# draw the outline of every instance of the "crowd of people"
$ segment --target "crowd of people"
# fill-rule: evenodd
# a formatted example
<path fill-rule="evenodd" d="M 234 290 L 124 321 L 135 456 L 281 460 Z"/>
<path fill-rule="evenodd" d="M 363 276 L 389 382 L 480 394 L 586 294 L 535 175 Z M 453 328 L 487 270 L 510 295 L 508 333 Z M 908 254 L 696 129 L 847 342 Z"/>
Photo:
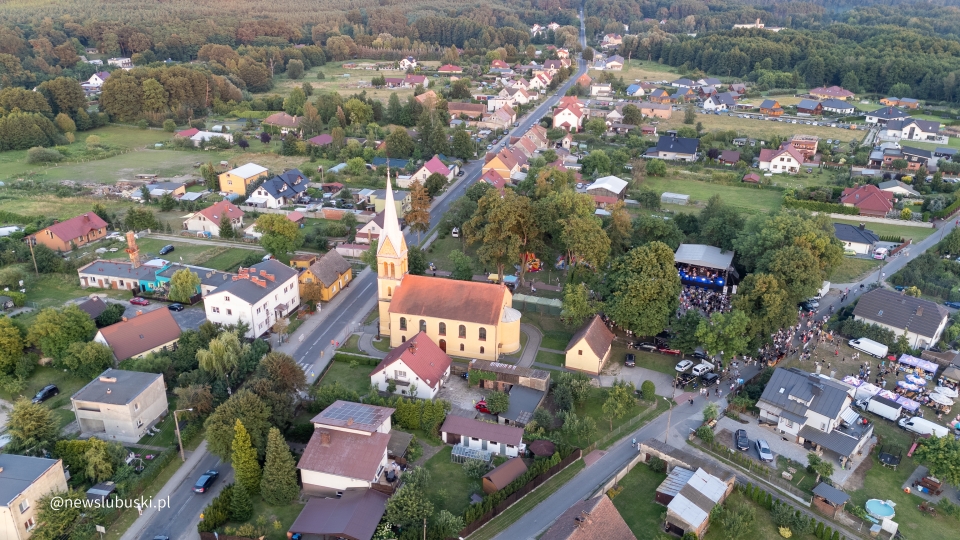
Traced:
<path fill-rule="evenodd" d="M 677 314 L 678 318 L 682 317 L 686 312 L 692 309 L 700 311 L 703 315 L 708 316 L 716 312 L 729 312 L 731 308 L 730 296 L 722 292 L 688 285 L 684 285 L 680 297 L 680 303 Z"/>
<path fill-rule="evenodd" d="M 708 280 L 712 281 L 718 278 L 724 278 L 723 273 L 715 269 L 681 263 L 677 265 L 678 271 L 682 276 L 684 275 L 692 279 L 704 278 Z"/>

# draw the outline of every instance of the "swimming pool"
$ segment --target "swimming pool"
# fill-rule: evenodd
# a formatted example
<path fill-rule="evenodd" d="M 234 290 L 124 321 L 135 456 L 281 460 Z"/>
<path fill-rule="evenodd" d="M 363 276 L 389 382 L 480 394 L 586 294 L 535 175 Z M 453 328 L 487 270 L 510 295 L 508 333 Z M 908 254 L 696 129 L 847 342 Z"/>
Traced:
<path fill-rule="evenodd" d="M 896 504 L 891 501 L 882 501 L 878 499 L 871 499 L 866 502 L 865 507 L 868 513 L 872 516 L 878 519 L 892 519 L 895 515 L 894 506 Z"/>

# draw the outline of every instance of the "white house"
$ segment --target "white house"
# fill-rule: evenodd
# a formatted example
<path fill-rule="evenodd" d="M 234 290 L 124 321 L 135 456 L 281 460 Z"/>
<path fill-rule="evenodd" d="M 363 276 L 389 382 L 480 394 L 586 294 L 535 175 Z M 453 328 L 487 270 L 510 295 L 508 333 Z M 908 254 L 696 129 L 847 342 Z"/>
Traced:
<path fill-rule="evenodd" d="M 454 177 L 454 172 L 441 161 L 437 155 L 436 155 L 428 161 L 419 169 L 411 175 L 406 175 L 398 177 L 397 184 L 399 188 L 407 189 L 416 181 L 420 181 L 423 185 L 429 176 L 435 173 L 440 174 L 446 178 L 448 182 Z"/>
<path fill-rule="evenodd" d="M 392 381 L 395 388 L 394 393 L 405 395 L 414 395 L 419 398 L 433 399 L 449 376 L 451 363 L 451 358 L 427 336 L 425 332 L 421 332 L 392 350 L 370 374 L 371 384 L 376 386 L 382 392 L 387 392 Z"/>
<path fill-rule="evenodd" d="M 905 335 L 910 347 L 919 349 L 934 345 L 939 341 L 948 320 L 949 313 L 945 307 L 925 299 L 911 297 L 896 291 L 881 289 L 875 289 L 861 296 L 853 313 L 855 319 L 891 330 L 897 336 Z"/>
<path fill-rule="evenodd" d="M 244 212 L 226 199 L 193 214 L 183 222 L 183 229 L 192 232 L 206 232 L 211 236 L 220 237 L 220 227 L 221 217 L 225 215 L 230 219 L 233 229 L 238 230 L 243 228 L 243 222 Z"/>
<path fill-rule="evenodd" d="M 798 173 L 804 164 L 804 159 L 802 154 L 797 150 L 788 144 L 786 144 L 779 149 L 774 150 L 766 149 L 761 150 L 759 160 L 759 169 L 773 173 Z"/>
<path fill-rule="evenodd" d="M 214 137 L 221 137 L 227 140 L 227 142 L 232 144 L 233 140 L 232 135 L 223 133 L 203 131 L 200 131 L 189 138 L 193 142 L 194 146 L 200 146 L 211 138 Z"/>
<path fill-rule="evenodd" d="M 586 188 L 587 194 L 595 196 L 615 197 L 622 200 L 625 195 L 628 182 L 615 176 L 606 176 L 598 179 Z"/>
<path fill-rule="evenodd" d="M 105 71 L 101 71 L 95 73 L 87 80 L 85 84 L 93 88 L 99 89 L 110 75 L 110 73 Z"/>
<path fill-rule="evenodd" d="M 291 169 L 264 182 L 256 189 L 246 201 L 247 205 L 271 208 L 278 208 L 299 202 L 305 193 L 310 179 L 297 169 Z"/>
<path fill-rule="evenodd" d="M 108 59 L 107 64 L 111 66 L 119 67 L 126 70 L 132 69 L 133 65 L 131 58 L 123 57 L 119 57 L 117 58 L 112 58 Z"/>
<path fill-rule="evenodd" d="M 509 457 L 516 457 L 525 451 L 525 446 L 522 442 L 523 428 L 519 427 L 493 423 L 448 414 L 441 428 L 441 439 L 448 444 L 452 444 L 456 447 L 466 448 Z"/>
<path fill-rule="evenodd" d="M 206 317 L 210 322 L 227 325 L 236 324 L 241 321 L 245 322 L 249 327 L 246 337 L 254 338 L 267 332 L 276 321 L 294 311 L 300 303 L 298 271 L 271 258 L 248 268 L 241 268 L 237 276 L 230 281 L 219 287 L 204 298 Z"/>
<path fill-rule="evenodd" d="M 881 137 L 885 139 L 923 141 L 939 142 L 939 136 L 940 122 L 921 120 L 911 118 L 907 118 L 900 120 L 889 120 L 881 131 Z"/>
<path fill-rule="evenodd" d="M 566 107 L 555 109 L 553 119 L 553 127 L 563 129 L 569 132 L 577 132 L 582 125 L 585 114 L 582 108 L 576 104 L 572 104 Z"/>
<path fill-rule="evenodd" d="M 411 69 L 415 69 L 417 66 L 417 60 L 412 57 L 413 56 L 409 56 L 399 61 L 399 68 L 404 71 Z"/>
<path fill-rule="evenodd" d="M 388 465 L 388 447 L 391 437 L 391 416 L 395 409 L 345 401 L 336 401 L 311 420 L 315 430 L 297 465 L 300 470 L 303 490 L 306 494 L 315 496 L 338 497 L 347 491 L 366 490 L 379 482 Z"/>
<path fill-rule="evenodd" d="M 868 255 L 872 255 L 876 243 L 880 241 L 879 237 L 872 230 L 866 229 L 864 224 L 860 223 L 858 227 L 848 224 L 834 223 L 835 235 L 843 244 L 845 250 L 851 250 L 858 254 Z"/>
<path fill-rule="evenodd" d="M 726 93 L 722 93 L 720 94 L 714 94 L 704 101 L 703 108 L 711 111 L 732 109 L 736 103 L 730 95 Z"/>

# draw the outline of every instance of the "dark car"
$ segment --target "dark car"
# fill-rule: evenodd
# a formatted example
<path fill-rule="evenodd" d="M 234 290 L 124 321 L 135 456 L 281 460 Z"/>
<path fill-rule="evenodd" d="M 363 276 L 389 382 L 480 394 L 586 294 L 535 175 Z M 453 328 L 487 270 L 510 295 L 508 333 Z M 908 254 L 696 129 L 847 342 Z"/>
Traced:
<path fill-rule="evenodd" d="M 719 375 L 713 372 L 707 372 L 700 377 L 704 387 L 708 387 L 719 383 L 719 379 L 720 379 Z"/>
<path fill-rule="evenodd" d="M 172 311 L 178 311 L 176 312 L 182 311 L 184 310 L 184 306 L 182 304 L 178 303 L 173 303 L 168 306 L 168 309 Z"/>
<path fill-rule="evenodd" d="M 170 540 L 170 537 L 165 535 L 156 535 L 153 540 Z"/>
<path fill-rule="evenodd" d="M 690 356 L 694 358 L 696 358 L 700 360 L 707 360 L 710 358 L 706 354 L 700 351 L 694 351 Z"/>
<path fill-rule="evenodd" d="M 35 396 L 31 401 L 35 404 L 41 403 L 59 394 L 59 390 L 56 385 L 50 384 L 41 389 Z"/>
<path fill-rule="evenodd" d="M 748 438 L 745 430 L 740 429 L 735 432 L 735 443 L 738 450 L 745 451 L 749 449 L 749 438 Z"/>
<path fill-rule="evenodd" d="M 626 356 L 625 361 L 624 363 L 625 367 L 635 367 L 635 355 L 629 352 Z"/>
<path fill-rule="evenodd" d="M 960 302 L 946 301 L 948 302 L 944 302 L 944 305 L 948 307 L 956 309 L 960 309 Z"/>
<path fill-rule="evenodd" d="M 169 253 L 174 251 L 174 249 L 175 249 L 173 245 L 166 245 L 159 250 L 159 254 L 161 255 L 165 255 Z"/>
<path fill-rule="evenodd" d="M 198 479 L 193 489 L 194 492 L 199 493 L 204 493 L 212 486 L 214 482 L 219 476 L 219 472 L 215 470 L 208 470 Z"/>

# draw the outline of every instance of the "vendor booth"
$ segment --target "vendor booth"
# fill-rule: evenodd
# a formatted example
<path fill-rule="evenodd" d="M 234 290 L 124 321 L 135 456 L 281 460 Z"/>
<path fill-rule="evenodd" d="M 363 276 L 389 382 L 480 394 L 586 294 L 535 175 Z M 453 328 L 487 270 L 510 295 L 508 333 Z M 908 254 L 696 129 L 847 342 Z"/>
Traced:
<path fill-rule="evenodd" d="M 906 354 L 902 354 L 898 361 L 897 370 L 903 372 L 914 375 L 928 381 L 932 379 L 938 368 L 938 364 Z"/>

